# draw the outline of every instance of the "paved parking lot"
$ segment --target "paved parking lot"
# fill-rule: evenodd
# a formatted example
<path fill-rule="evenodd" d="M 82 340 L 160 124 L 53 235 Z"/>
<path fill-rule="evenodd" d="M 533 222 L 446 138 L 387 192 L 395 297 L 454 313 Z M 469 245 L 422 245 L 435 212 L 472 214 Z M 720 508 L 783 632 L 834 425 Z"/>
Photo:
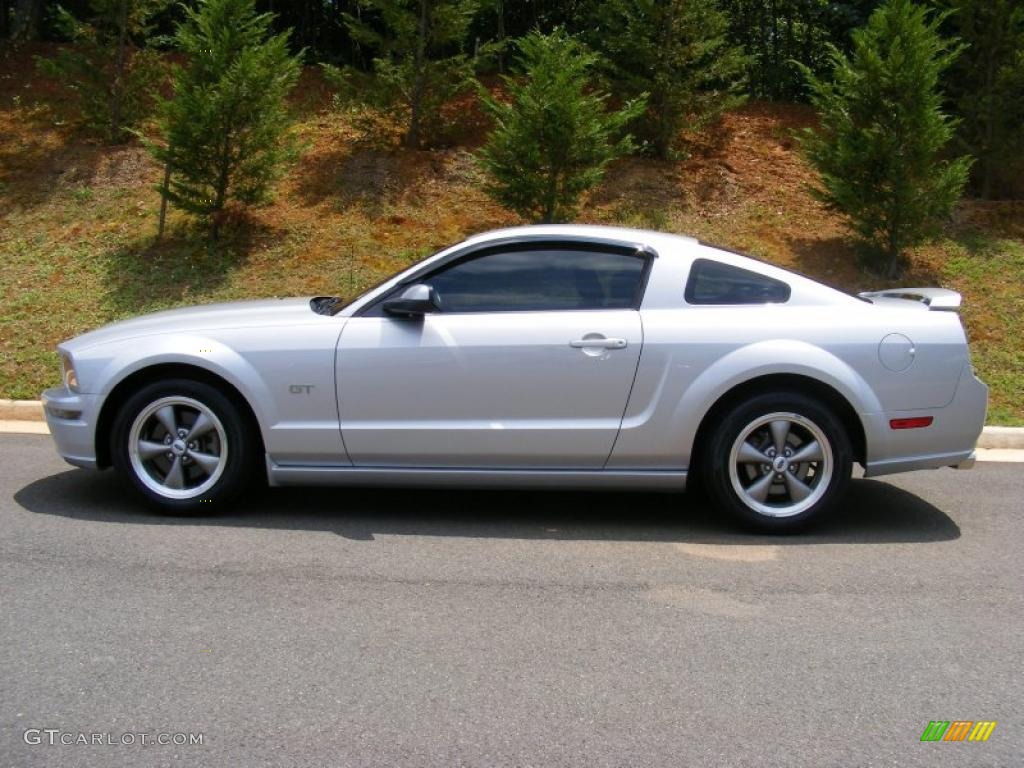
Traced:
<path fill-rule="evenodd" d="M 0 764 L 12 766 L 226 765 L 603 766 L 1021 766 L 1024 762 L 1023 464 L 980 463 L 973 472 L 936 471 L 883 481 L 857 480 L 840 513 L 810 535 L 772 539 L 741 534 L 695 499 L 656 495 L 272 490 L 219 517 L 195 520 L 157 517 L 138 509 L 112 476 L 70 469 L 59 460 L 47 436 L 0 436 Z M 24 743 L 26 728 L 88 734 L 202 734 L 203 745 L 57 745 Z M 987 743 L 920 743 L 929 720 L 998 720 Z"/>

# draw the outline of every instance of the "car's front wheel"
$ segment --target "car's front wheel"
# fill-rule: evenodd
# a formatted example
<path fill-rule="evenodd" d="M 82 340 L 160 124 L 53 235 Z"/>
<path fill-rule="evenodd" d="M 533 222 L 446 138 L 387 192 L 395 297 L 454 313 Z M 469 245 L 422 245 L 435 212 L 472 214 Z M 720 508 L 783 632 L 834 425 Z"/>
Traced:
<path fill-rule="evenodd" d="M 764 531 L 794 530 L 819 517 L 833 505 L 849 481 L 852 467 L 852 449 L 842 424 L 830 409 L 812 398 L 797 393 L 757 395 L 740 404 L 727 414 L 708 446 L 703 463 L 705 484 L 715 502 L 747 524 Z"/>
<path fill-rule="evenodd" d="M 180 379 L 153 383 L 142 388 L 127 400 L 115 419 L 112 432 L 112 456 L 115 467 L 145 499 L 162 511 L 181 514 L 216 510 L 242 490 L 254 460 L 253 442 L 238 407 L 216 388 L 203 382 Z"/>

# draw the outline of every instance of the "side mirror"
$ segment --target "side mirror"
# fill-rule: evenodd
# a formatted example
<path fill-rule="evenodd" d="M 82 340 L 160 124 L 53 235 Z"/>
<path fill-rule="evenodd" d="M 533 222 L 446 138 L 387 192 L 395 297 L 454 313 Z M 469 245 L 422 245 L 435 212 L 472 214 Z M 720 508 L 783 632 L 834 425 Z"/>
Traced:
<path fill-rule="evenodd" d="M 426 314 L 437 312 L 439 308 L 434 289 L 429 285 L 421 283 L 412 285 L 405 289 L 398 298 L 384 302 L 383 311 L 390 315 L 409 318 L 421 317 Z"/>

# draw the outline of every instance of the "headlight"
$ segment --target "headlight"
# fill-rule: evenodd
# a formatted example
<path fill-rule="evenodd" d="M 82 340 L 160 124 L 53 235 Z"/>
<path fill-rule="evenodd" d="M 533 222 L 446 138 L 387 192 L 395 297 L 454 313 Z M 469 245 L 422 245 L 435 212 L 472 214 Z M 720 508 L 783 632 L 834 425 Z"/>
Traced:
<path fill-rule="evenodd" d="M 78 381 L 77 376 L 72 359 L 69 355 L 62 353 L 61 355 L 62 379 L 65 386 L 71 391 L 78 392 Z"/>

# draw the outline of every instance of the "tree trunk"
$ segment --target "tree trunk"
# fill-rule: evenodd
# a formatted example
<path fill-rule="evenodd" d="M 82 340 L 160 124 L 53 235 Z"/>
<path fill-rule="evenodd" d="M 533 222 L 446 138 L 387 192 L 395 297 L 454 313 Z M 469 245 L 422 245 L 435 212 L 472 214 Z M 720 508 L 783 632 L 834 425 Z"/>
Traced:
<path fill-rule="evenodd" d="M 898 223 L 890 223 L 887 239 L 887 253 L 888 259 L 885 272 L 885 276 L 889 279 L 894 279 L 899 276 L 901 255 L 900 228 Z"/>
<path fill-rule="evenodd" d="M 0 0 L 0 38 L 5 39 L 9 37 L 11 32 L 10 25 L 10 11 L 11 9 L 10 0 Z"/>
<path fill-rule="evenodd" d="M 998 55 L 997 49 L 999 45 L 998 40 L 989 39 L 987 48 L 984 93 L 984 135 L 981 160 L 981 195 L 983 199 L 991 199 L 995 162 L 995 126 L 997 118 L 995 112 L 995 98 L 997 61 Z M 1007 20 L 996 17 L 990 21 L 991 28 L 999 27 L 1001 22 Z M 991 29 L 994 37 L 998 38 L 999 29 Z"/>
<path fill-rule="evenodd" d="M 758 97 L 765 98 L 768 92 L 768 79 L 767 69 L 769 65 L 768 42 L 769 36 L 766 17 L 767 9 L 763 3 L 757 3 L 757 39 L 756 43 L 757 53 L 757 66 L 756 83 L 753 89 Z"/>
<path fill-rule="evenodd" d="M 13 20 L 10 32 L 11 40 L 31 40 L 36 39 L 44 0 L 15 0 Z"/>
<path fill-rule="evenodd" d="M 309 47 L 310 29 L 310 2 L 302 2 L 301 5 L 298 28 L 296 37 L 299 43 L 302 47 Z"/>
<path fill-rule="evenodd" d="M 669 158 L 673 144 L 675 123 L 670 112 L 672 108 L 668 91 L 669 85 L 657 85 L 651 101 L 657 112 L 657 134 L 655 138 L 655 151 L 658 158 L 665 161 Z M 675 15 L 677 8 L 677 0 L 669 0 L 665 6 L 666 15 L 662 19 L 661 55 L 657 60 L 662 71 L 654 74 L 666 74 L 665 70 L 671 69 L 673 56 L 672 37 L 674 33 Z M 655 77 L 655 83 L 662 83 L 662 78 Z"/>
<path fill-rule="evenodd" d="M 888 264 L 886 270 L 886 277 L 889 279 L 894 279 L 899 276 L 900 270 L 900 254 L 897 252 L 890 252 L 888 259 Z"/>
<path fill-rule="evenodd" d="M 499 47 L 497 62 L 498 73 L 505 73 L 505 62 L 504 45 L 506 37 L 504 4 L 503 0 L 497 0 L 496 4 L 497 16 L 497 36 Z"/>
<path fill-rule="evenodd" d="M 775 0 L 771 0 L 769 10 L 771 17 L 771 27 L 770 44 L 771 48 L 770 61 L 771 91 L 769 97 L 776 100 L 779 96 L 779 74 L 778 70 L 779 46 L 779 33 L 778 24 L 779 20 L 777 12 Z"/>
<path fill-rule="evenodd" d="M 411 109 L 410 124 L 405 143 L 408 147 L 417 148 L 421 142 L 422 103 L 426 81 L 424 69 L 426 48 L 428 5 L 430 0 L 420 0 L 420 14 L 416 48 L 414 60 L 414 81 L 411 102 Z"/>
<path fill-rule="evenodd" d="M 125 83 L 126 54 L 128 15 L 130 0 L 120 0 L 118 19 L 118 36 L 114 71 L 111 89 L 111 141 L 116 142 L 121 139 L 121 129 Z"/>
<path fill-rule="evenodd" d="M 227 193 L 230 176 L 231 156 L 231 145 L 230 136 L 226 136 L 223 141 L 220 167 L 215 192 L 215 197 L 212 209 L 212 217 L 211 240 L 218 241 L 221 221 L 221 215 L 227 202 Z"/>
<path fill-rule="evenodd" d="M 816 21 L 813 6 L 809 3 L 804 3 L 804 18 L 802 48 L 802 61 L 806 63 L 811 61 L 813 37 L 811 30 L 816 26 Z"/>
<path fill-rule="evenodd" d="M 165 170 L 161 192 L 161 202 L 157 238 L 157 242 L 162 239 L 165 229 L 166 215 L 168 200 L 167 196 L 171 173 L 171 162 L 168 160 L 165 166 Z"/>
<path fill-rule="evenodd" d="M 554 223 L 554 219 L 557 206 L 558 188 L 558 175 L 556 171 L 551 171 L 548 181 L 548 187 L 544 209 L 541 223 L 547 224 Z"/>

